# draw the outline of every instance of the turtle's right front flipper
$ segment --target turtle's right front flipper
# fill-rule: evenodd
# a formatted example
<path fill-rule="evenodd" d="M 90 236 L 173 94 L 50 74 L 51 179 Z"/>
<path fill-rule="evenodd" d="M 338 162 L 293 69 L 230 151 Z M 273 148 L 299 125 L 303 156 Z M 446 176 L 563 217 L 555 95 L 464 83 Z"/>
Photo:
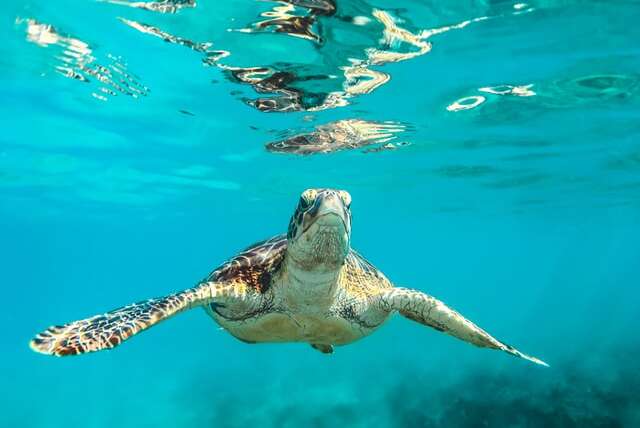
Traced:
<path fill-rule="evenodd" d="M 452 309 L 438 299 L 416 290 L 396 287 L 387 290 L 375 297 L 377 306 L 384 311 L 397 311 L 407 318 L 433 328 L 479 347 L 501 350 L 511 355 L 525 359 L 539 365 L 548 366 L 548 364 L 541 360 L 523 353 L 513 347 L 498 340 L 456 311 Z"/>
<path fill-rule="evenodd" d="M 225 302 L 236 299 L 242 299 L 246 297 L 245 290 L 235 285 L 211 283 L 202 283 L 196 287 L 177 293 L 132 304 L 100 315 L 58 326 L 53 326 L 35 336 L 30 342 L 30 346 L 34 351 L 45 354 L 60 356 L 75 355 L 113 348 L 134 335 L 176 314 L 188 309 L 213 302 Z"/>

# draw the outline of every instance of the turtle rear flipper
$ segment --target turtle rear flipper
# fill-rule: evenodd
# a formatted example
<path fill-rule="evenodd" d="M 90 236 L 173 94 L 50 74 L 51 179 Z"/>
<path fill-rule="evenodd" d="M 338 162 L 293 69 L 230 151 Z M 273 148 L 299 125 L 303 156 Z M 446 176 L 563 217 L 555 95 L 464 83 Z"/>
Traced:
<path fill-rule="evenodd" d="M 34 351 L 45 354 L 60 356 L 74 355 L 114 348 L 132 336 L 182 311 L 216 300 L 231 296 L 240 297 L 236 290 L 227 285 L 204 283 L 197 287 L 163 297 L 151 299 L 132 304 L 100 315 L 58 326 L 53 326 L 38 334 L 31 340 L 30 346 Z"/>

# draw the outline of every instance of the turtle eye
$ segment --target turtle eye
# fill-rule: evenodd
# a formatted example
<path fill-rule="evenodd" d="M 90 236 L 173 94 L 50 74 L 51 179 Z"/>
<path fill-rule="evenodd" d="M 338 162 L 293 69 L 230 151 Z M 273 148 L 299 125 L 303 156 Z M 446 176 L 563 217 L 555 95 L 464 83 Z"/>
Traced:
<path fill-rule="evenodd" d="M 305 210 L 309 208 L 311 206 L 312 202 L 312 201 L 308 199 L 303 196 L 301 196 L 299 203 L 299 205 L 300 209 Z"/>
<path fill-rule="evenodd" d="M 317 192 L 312 189 L 308 189 L 304 191 L 300 197 L 300 209 L 305 210 L 309 208 L 313 203 L 316 199 Z"/>
<path fill-rule="evenodd" d="M 313 203 L 316 199 L 317 193 L 314 189 L 308 189 L 303 192 L 301 196 L 299 204 L 301 209 L 305 210 L 309 208 Z"/>
<path fill-rule="evenodd" d="M 351 197 L 349 193 L 345 191 L 339 191 L 339 194 L 342 200 L 347 208 L 350 208 L 351 204 Z"/>

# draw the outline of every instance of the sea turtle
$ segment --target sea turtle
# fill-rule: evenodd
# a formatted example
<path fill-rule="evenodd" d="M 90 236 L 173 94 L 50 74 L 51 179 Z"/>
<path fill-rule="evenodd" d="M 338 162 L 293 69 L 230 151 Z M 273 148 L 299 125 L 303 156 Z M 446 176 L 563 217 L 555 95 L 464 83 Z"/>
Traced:
<path fill-rule="evenodd" d="M 332 353 L 334 345 L 346 345 L 371 334 L 396 311 L 407 318 L 481 347 L 497 349 L 541 365 L 546 365 L 543 361 L 527 355 L 496 339 L 442 302 L 418 290 L 396 287 L 376 268 L 350 247 L 351 227 L 350 196 L 346 191 L 329 189 L 308 189 L 303 192 L 289 224 L 287 233 L 253 245 L 216 269 L 194 287 L 168 296 L 143 301 L 86 319 L 52 327 L 37 335 L 30 343 L 32 349 L 41 353 L 61 356 L 81 354 L 115 347 L 130 337 L 180 312 L 202 306 L 216 322 L 234 336 L 247 343 L 270 342 L 305 342 L 323 353 Z"/>

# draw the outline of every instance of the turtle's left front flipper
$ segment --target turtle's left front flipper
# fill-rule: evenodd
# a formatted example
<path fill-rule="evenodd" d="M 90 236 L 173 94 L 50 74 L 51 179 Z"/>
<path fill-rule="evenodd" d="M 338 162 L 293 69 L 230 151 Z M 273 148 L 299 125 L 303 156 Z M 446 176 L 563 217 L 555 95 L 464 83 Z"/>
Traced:
<path fill-rule="evenodd" d="M 99 315 L 62 325 L 53 326 L 38 334 L 31 340 L 30 347 L 35 351 L 40 353 L 58 356 L 76 355 L 115 347 L 132 336 L 182 311 L 211 302 L 223 302 L 228 299 L 243 298 L 243 292 L 230 285 L 210 283 L 202 283 L 196 287 L 177 293 L 136 303 Z"/>
<path fill-rule="evenodd" d="M 389 311 L 397 310 L 403 316 L 480 347 L 502 350 L 510 354 L 547 367 L 546 363 L 534 357 L 522 353 L 513 347 L 501 342 L 454 310 L 435 298 L 419 291 L 403 288 L 392 288 L 377 296 L 377 303 L 382 310 Z"/>

